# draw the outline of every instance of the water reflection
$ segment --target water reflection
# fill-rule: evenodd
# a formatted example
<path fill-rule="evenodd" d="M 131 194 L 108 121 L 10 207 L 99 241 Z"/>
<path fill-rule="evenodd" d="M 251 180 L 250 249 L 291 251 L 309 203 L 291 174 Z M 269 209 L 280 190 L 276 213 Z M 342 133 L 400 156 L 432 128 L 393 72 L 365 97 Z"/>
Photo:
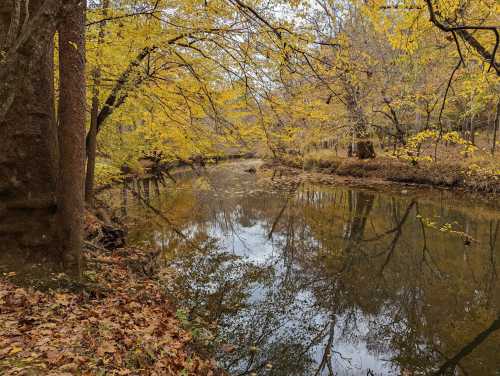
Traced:
<path fill-rule="evenodd" d="M 386 195 L 371 191 L 300 184 L 262 172 L 255 175 L 244 172 L 252 162 L 216 166 L 205 173 L 177 177 L 177 188 L 155 188 L 152 195 L 142 186 L 142 193 L 150 204 L 164 214 L 163 220 L 142 205 L 128 205 L 128 214 L 133 220 L 131 235 L 134 242 L 148 242 L 163 248 L 166 262 L 179 271 L 175 283 L 167 287 L 185 309 L 190 320 L 200 326 L 195 333 L 201 346 L 210 351 L 231 375 L 422 375 L 433 374 L 500 375 L 500 318 L 500 301 L 497 260 L 500 253 L 500 216 L 498 210 L 443 193 L 434 193 L 434 199 L 417 195 Z"/>

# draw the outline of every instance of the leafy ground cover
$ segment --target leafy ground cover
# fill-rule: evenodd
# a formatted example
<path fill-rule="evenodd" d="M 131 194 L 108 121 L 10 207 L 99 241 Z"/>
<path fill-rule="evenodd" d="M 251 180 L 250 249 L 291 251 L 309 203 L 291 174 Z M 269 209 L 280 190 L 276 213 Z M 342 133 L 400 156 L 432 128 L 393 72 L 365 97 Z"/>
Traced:
<path fill-rule="evenodd" d="M 161 285 L 143 272 L 144 260 L 148 259 L 147 252 L 135 249 L 122 249 L 109 254 L 95 249 L 86 253 L 87 265 L 91 267 L 84 272 L 86 282 L 81 286 L 43 291 L 22 287 L 15 283 L 16 273 L 5 273 L 0 278 L 0 375 L 206 375 L 214 375 L 218 373 L 213 361 L 202 359 L 190 350 L 191 335 L 183 329 L 175 316 L 174 310 L 165 297 Z M 65 275 L 53 275 L 53 280 L 63 280 Z"/>

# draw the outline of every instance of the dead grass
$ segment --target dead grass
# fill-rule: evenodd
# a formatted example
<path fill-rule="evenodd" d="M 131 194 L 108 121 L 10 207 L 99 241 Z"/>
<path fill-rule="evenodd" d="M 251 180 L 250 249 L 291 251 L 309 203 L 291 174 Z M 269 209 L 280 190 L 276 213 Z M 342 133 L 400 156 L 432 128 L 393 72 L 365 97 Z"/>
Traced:
<path fill-rule="evenodd" d="M 487 153 L 480 151 L 476 152 L 474 156 L 465 157 L 460 153 L 458 148 L 449 148 L 448 153 L 441 155 L 437 162 L 419 161 L 415 164 L 410 161 L 399 160 L 389 156 L 380 156 L 371 160 L 360 160 L 353 158 L 341 157 L 331 150 L 322 150 L 310 153 L 304 156 L 302 166 L 306 171 L 317 171 L 329 173 L 341 176 L 350 176 L 360 178 L 376 178 L 394 182 L 419 184 L 453 188 L 462 188 L 473 191 L 500 193 L 500 156 L 493 157 Z M 298 162 L 294 162 L 295 167 Z"/>

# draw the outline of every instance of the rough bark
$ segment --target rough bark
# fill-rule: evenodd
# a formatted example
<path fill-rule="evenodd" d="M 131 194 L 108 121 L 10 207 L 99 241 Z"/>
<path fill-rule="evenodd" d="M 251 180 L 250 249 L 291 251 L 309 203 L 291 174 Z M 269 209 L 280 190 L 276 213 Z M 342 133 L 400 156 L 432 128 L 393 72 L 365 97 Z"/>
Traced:
<path fill-rule="evenodd" d="M 57 171 L 57 139 L 53 105 L 53 47 L 52 43 L 55 30 L 54 14 L 46 15 L 44 23 L 36 23 L 36 17 L 42 7 L 43 0 L 30 0 L 29 12 L 38 29 L 30 34 L 26 28 L 19 30 L 19 34 L 13 34 L 12 39 L 17 48 L 1 47 L 12 52 L 0 65 L 0 107 L 6 111 L 0 115 L 0 251 L 1 263 L 14 261 L 13 253 L 17 261 L 25 264 L 40 261 L 59 252 L 55 238 L 55 218 L 56 206 L 55 195 Z M 0 7 L 0 35 L 6 35 L 11 21 L 11 9 Z M 26 15 L 23 10 L 20 16 L 23 24 L 26 19 Z"/>
<path fill-rule="evenodd" d="M 375 151 L 374 149 L 373 142 L 370 140 L 358 140 L 356 145 L 357 151 L 357 157 L 360 159 L 372 159 L 376 157 Z"/>
<path fill-rule="evenodd" d="M 58 130 L 60 155 L 59 162 L 58 201 L 58 219 L 60 242 L 65 266 L 71 271 L 79 270 L 81 249 L 83 237 L 84 185 L 85 135 L 85 36 L 85 2 L 78 0 L 71 0 L 58 29 L 59 33 L 60 90 L 59 113 L 59 126 Z"/>
<path fill-rule="evenodd" d="M 498 129 L 500 128 L 500 98 L 497 103 L 496 110 L 496 116 L 494 122 L 493 139 L 492 141 L 491 154 L 494 155 L 496 150 L 496 146 Z"/>
<path fill-rule="evenodd" d="M 350 157 L 355 155 L 360 159 L 366 159 L 375 158 L 375 153 L 372 141 L 367 139 L 368 135 L 368 129 L 366 117 L 356 97 L 356 89 L 349 83 L 345 81 L 344 86 L 346 93 L 346 103 L 347 109 L 350 115 L 350 118 L 353 124 L 353 132 L 355 139 L 354 145 L 349 149 L 348 156 Z"/>
<path fill-rule="evenodd" d="M 87 159 L 85 185 L 85 200 L 90 207 L 93 207 L 94 203 L 94 185 L 95 171 L 96 155 L 98 126 L 99 104 L 100 106 L 99 98 L 100 90 L 101 70 L 99 66 L 96 66 L 92 73 L 93 79 L 93 93 L 92 98 L 91 121 L 90 128 L 86 138 L 86 155 Z M 98 55 L 100 58 L 99 48 L 104 42 L 106 21 L 99 23 L 98 48 Z M 109 0 L 104 0 L 102 6 L 104 18 L 106 18 L 109 5 Z"/>
<path fill-rule="evenodd" d="M 99 109 L 99 104 L 98 91 L 97 89 L 92 98 L 91 119 L 90 129 L 87 135 L 86 148 L 86 156 L 87 158 L 85 184 L 85 201 L 90 207 L 94 207 L 94 189 L 95 167 L 96 160 L 97 136 L 97 117 Z"/>
<path fill-rule="evenodd" d="M 0 3 L 0 10 L 0 52 L 4 57 L 0 62 L 0 122 L 4 121 L 10 107 L 14 104 L 16 93 L 20 93 L 20 88 L 29 85 L 30 76 L 20 74 L 26 66 L 46 59 L 48 49 L 53 40 L 54 31 L 63 5 L 63 0 L 34 0 L 29 3 L 29 17 L 22 7 L 19 16 L 19 22 L 14 21 L 17 17 L 17 9 L 14 2 Z M 11 25 L 13 21 L 19 25 L 12 30 Z"/>

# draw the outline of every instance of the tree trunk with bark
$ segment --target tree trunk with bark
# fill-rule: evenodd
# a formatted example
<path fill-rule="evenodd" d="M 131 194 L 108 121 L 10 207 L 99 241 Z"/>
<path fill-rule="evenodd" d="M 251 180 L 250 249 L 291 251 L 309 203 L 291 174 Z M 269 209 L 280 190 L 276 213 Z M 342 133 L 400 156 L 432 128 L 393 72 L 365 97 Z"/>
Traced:
<path fill-rule="evenodd" d="M 372 141 L 368 139 L 368 130 L 367 121 L 363 111 L 358 102 L 356 95 L 356 89 L 349 83 L 345 83 L 346 97 L 346 104 L 350 119 L 353 124 L 353 133 L 355 140 L 353 140 L 353 144 L 348 151 L 348 157 L 356 156 L 360 159 L 368 159 L 375 158 L 376 156 Z"/>
<path fill-rule="evenodd" d="M 99 107 L 98 89 L 94 89 L 94 92 L 92 100 L 91 119 L 90 128 L 86 140 L 86 153 L 87 161 L 86 165 L 85 188 L 85 201 L 90 207 L 94 207 L 94 189 L 95 169 L 96 159 L 97 137 L 97 119 Z"/>
<path fill-rule="evenodd" d="M 89 131 L 86 138 L 86 153 L 87 161 L 86 166 L 85 189 L 85 201 L 90 207 L 94 207 L 94 189 L 95 171 L 96 157 L 97 141 L 99 109 L 100 102 L 99 99 L 101 75 L 101 70 L 98 65 L 92 72 L 93 82 L 92 107 L 91 112 L 91 122 Z M 100 58 L 100 47 L 104 42 L 106 21 L 99 24 L 98 47 L 98 55 Z M 109 0 L 104 0 L 102 5 L 103 13 L 103 17 L 106 18 L 109 5 Z"/>
<path fill-rule="evenodd" d="M 491 154 L 494 155 L 496 150 L 496 146 L 498 129 L 500 128 L 500 98 L 497 103 L 496 110 L 496 116 L 494 122 L 493 137 L 491 150 Z"/>
<path fill-rule="evenodd" d="M 85 2 L 80 0 L 71 0 L 58 29 L 59 33 L 60 92 L 59 111 L 59 125 L 58 129 L 60 157 L 59 162 L 58 201 L 58 220 L 60 243 L 65 264 L 69 269 L 78 270 L 80 265 L 80 258 L 83 236 L 84 186 L 85 138 L 86 99 L 85 90 Z"/>
<path fill-rule="evenodd" d="M 26 38 L 15 51 L 10 43 L 3 39 L 1 50 L 12 52 L 0 64 L 0 107 L 4 111 L 0 117 L 0 259 L 14 261 L 12 255 L 21 255 L 20 263 L 38 262 L 59 253 L 56 238 L 55 214 L 57 209 L 55 196 L 57 173 L 57 136 L 54 118 L 53 87 L 53 39 L 55 31 L 55 17 L 53 13 L 47 13 L 37 30 L 31 33 L 20 25 L 17 33 L 12 34 L 13 40 L 24 34 Z M 0 36 L 7 35 L 13 15 L 14 9 L 0 5 Z M 29 15 L 36 15 L 44 4 L 43 0 L 31 0 L 29 4 Z M 26 14 L 21 10 L 19 25 L 23 24 Z"/>

